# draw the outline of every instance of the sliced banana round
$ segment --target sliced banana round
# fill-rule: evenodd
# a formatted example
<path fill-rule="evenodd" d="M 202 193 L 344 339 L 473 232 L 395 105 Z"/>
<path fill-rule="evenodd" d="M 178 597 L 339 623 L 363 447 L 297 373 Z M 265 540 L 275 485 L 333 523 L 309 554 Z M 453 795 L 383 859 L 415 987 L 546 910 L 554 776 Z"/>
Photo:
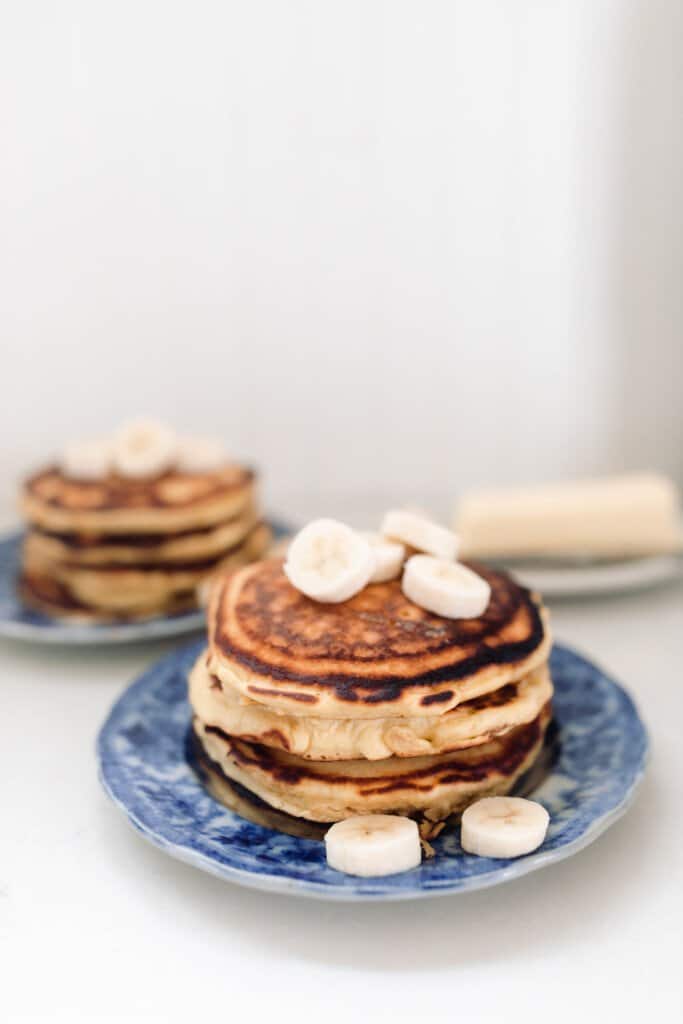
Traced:
<path fill-rule="evenodd" d="M 334 824 L 325 835 L 327 863 L 336 870 L 349 874 L 364 877 L 384 876 L 409 870 L 421 864 L 421 847 L 418 827 L 415 821 L 398 815 L 377 814 L 351 817 Z"/>
<path fill-rule="evenodd" d="M 106 439 L 94 439 L 71 443 L 66 446 L 59 459 L 60 471 L 67 477 L 79 480 L 97 480 L 106 478 L 113 467 L 113 443 Z"/>
<path fill-rule="evenodd" d="M 395 579 L 400 575 L 407 553 L 404 545 L 396 541 L 387 540 L 380 534 L 372 532 L 363 532 L 362 536 L 367 540 L 371 547 L 375 558 L 375 569 L 370 579 L 369 583 L 379 583 Z"/>
<path fill-rule="evenodd" d="M 459 537 L 450 530 L 417 513 L 407 510 L 391 510 L 385 514 L 380 530 L 381 534 L 388 539 L 400 542 L 416 550 L 447 560 L 452 560 L 457 557 L 459 546 Z"/>
<path fill-rule="evenodd" d="M 139 419 L 126 424 L 117 435 L 114 450 L 114 465 L 117 472 L 122 476 L 134 478 L 142 478 L 158 476 L 167 471 L 174 464 L 177 453 L 177 439 L 172 429 L 163 423 L 152 419 Z"/>
<path fill-rule="evenodd" d="M 219 469 L 225 465 L 227 458 L 225 446 L 220 439 L 208 437 L 182 438 L 178 444 L 176 463 L 178 469 L 183 472 L 191 473 L 208 473 Z"/>
<path fill-rule="evenodd" d="M 439 616 L 451 619 L 476 618 L 484 613 L 490 601 L 491 587 L 486 581 L 464 565 L 426 555 L 414 555 L 406 562 L 402 582 L 402 590 L 406 597 L 415 604 Z"/>
<path fill-rule="evenodd" d="M 549 814 L 541 804 L 527 799 L 507 796 L 483 798 L 470 805 L 463 813 L 461 824 L 461 845 L 465 851 L 476 855 L 495 858 L 510 858 L 527 854 L 538 848 L 544 842 L 549 822 Z"/>
<path fill-rule="evenodd" d="M 375 558 L 368 540 L 346 525 L 331 519 L 319 519 L 310 523 L 299 532 L 290 543 L 284 568 L 284 572 L 294 587 L 312 599 L 325 603 L 337 603 L 347 600 L 366 586 L 375 570 Z"/>

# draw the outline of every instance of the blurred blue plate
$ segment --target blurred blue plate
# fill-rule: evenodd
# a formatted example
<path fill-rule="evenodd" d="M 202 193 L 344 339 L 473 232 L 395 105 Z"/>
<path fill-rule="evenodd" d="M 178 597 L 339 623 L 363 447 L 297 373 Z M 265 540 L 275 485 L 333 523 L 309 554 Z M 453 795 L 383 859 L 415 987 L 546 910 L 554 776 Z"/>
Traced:
<path fill-rule="evenodd" d="M 591 843 L 627 810 L 644 773 L 648 744 L 646 732 L 631 698 L 596 666 L 568 649 L 556 645 L 550 661 L 555 688 L 555 727 L 546 773 L 532 793 L 550 812 L 551 821 L 546 840 L 537 852 L 514 860 L 497 860 L 466 855 L 459 846 L 459 828 L 450 825 L 433 844 L 437 855 L 411 872 L 380 878 L 361 879 L 339 873 L 327 867 L 323 842 L 293 837 L 247 821 L 214 800 L 200 783 L 187 739 L 192 714 L 186 698 L 186 674 L 204 645 L 204 640 L 184 647 L 159 661 L 129 688 L 115 704 L 100 733 L 97 744 L 100 778 L 107 793 L 142 835 L 170 855 L 227 880 L 253 888 L 337 900 L 392 900 L 466 891 L 502 883 L 572 855 Z"/>
<path fill-rule="evenodd" d="M 201 609 L 188 612 L 156 617 L 138 622 L 80 623 L 52 618 L 25 605 L 16 589 L 16 583 L 19 572 L 23 532 L 17 531 L 0 540 L 0 636 L 40 643 L 78 646 L 85 645 L 114 644 L 182 635 L 203 629 L 206 617 Z M 269 521 L 276 540 L 293 531 L 283 524 Z"/>

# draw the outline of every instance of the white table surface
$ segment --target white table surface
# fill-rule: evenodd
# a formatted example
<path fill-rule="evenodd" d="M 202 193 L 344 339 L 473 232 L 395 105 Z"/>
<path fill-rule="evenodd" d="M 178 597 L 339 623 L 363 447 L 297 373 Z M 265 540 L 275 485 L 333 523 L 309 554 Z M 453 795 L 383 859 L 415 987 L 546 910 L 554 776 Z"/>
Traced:
<path fill-rule="evenodd" d="M 654 751 L 648 775 L 632 811 L 591 847 L 567 861 L 501 887 L 465 895 L 398 904 L 337 905 L 240 889 L 172 860 L 140 839 L 103 795 L 97 782 L 93 749 L 96 732 L 109 706 L 130 680 L 171 646 L 171 642 L 96 651 L 46 649 L 0 642 L 0 747 L 2 806 L 0 833 L 0 1018 L 50 1020 L 132 1019 L 362 1021 L 375 1018 L 506 1021 L 632 1019 L 681 1020 L 683 903 L 683 688 L 679 651 L 683 633 L 683 587 L 671 586 L 643 594 L 554 606 L 555 635 L 597 660 L 635 694 L 650 731 Z"/>

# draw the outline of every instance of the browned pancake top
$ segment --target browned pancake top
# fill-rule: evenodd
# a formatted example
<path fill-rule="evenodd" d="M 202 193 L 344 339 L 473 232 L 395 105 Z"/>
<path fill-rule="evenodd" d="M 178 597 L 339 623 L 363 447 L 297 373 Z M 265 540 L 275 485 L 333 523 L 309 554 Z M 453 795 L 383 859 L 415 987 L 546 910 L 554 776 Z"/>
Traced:
<path fill-rule="evenodd" d="M 338 700 L 381 704 L 398 701 L 406 688 L 425 687 L 420 703 L 437 715 L 454 695 L 445 685 L 492 668 L 521 664 L 543 644 L 545 632 L 537 600 L 505 574 L 474 565 L 470 566 L 491 584 L 491 600 L 485 613 L 477 619 L 448 620 L 432 614 L 409 601 L 402 592 L 400 581 L 370 585 L 353 598 L 340 604 L 322 604 L 305 597 L 290 584 L 283 572 L 281 558 L 253 565 L 227 579 L 216 595 L 209 620 L 213 651 L 255 678 L 247 691 L 257 699 L 268 695 L 262 683 L 269 680 L 280 693 L 284 684 L 290 697 L 309 703 L 317 702 L 316 690 L 332 690 Z M 511 680 L 509 670 L 501 685 Z M 290 689 L 295 683 L 298 696 Z"/>
<path fill-rule="evenodd" d="M 190 474 L 171 471 L 155 478 L 143 479 L 126 478 L 112 474 L 103 480 L 92 481 L 78 480 L 65 477 L 56 466 L 50 466 L 31 477 L 25 483 L 25 492 L 29 496 L 52 508 L 72 512 L 88 511 L 92 512 L 128 509 L 174 509 L 189 508 L 247 487 L 254 479 L 253 470 L 237 465 L 229 465 L 222 469 L 209 473 Z"/>

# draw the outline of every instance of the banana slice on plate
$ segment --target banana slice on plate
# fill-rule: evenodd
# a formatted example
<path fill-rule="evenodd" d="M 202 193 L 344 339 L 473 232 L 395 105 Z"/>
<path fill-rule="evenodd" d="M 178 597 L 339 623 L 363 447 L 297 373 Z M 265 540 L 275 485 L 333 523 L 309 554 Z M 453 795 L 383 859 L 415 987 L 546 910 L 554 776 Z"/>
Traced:
<path fill-rule="evenodd" d="M 377 533 L 371 532 L 363 532 L 362 535 L 371 546 L 376 562 L 375 569 L 369 583 L 378 583 L 392 580 L 400 576 L 407 553 L 404 545 L 396 541 L 391 541 Z"/>
<path fill-rule="evenodd" d="M 456 559 L 459 547 L 459 537 L 450 530 L 417 513 L 407 510 L 391 510 L 385 515 L 380 528 L 381 534 L 388 539 L 400 542 L 416 550 L 447 560 Z"/>
<path fill-rule="evenodd" d="M 284 571 L 293 586 L 308 597 L 323 603 L 337 603 L 347 600 L 366 586 L 376 568 L 375 557 L 367 540 L 347 525 L 331 519 L 319 519 L 310 523 L 297 534 L 289 546 Z"/>
<path fill-rule="evenodd" d="M 79 480 L 97 480 L 106 478 L 113 467 L 113 444 L 105 439 L 94 439 L 71 443 L 66 446 L 59 460 L 60 469 L 64 476 Z"/>
<path fill-rule="evenodd" d="M 214 471 L 225 465 L 227 458 L 225 447 L 220 439 L 208 437 L 186 438 L 179 442 L 176 463 L 179 470 L 189 473 L 201 473 Z"/>
<path fill-rule="evenodd" d="M 481 856 L 495 858 L 510 858 L 527 854 L 538 848 L 544 842 L 549 822 L 549 814 L 541 804 L 524 798 L 500 796 L 482 799 L 470 805 L 463 813 L 461 824 L 461 846 L 467 852 Z"/>
<path fill-rule="evenodd" d="M 158 476 L 170 469 L 176 459 L 177 451 L 177 440 L 173 431 L 163 423 L 152 419 L 139 419 L 126 424 L 117 435 L 114 451 L 114 467 L 120 475 L 133 478 L 142 478 Z"/>
<path fill-rule="evenodd" d="M 484 613 L 490 601 L 491 587 L 486 581 L 464 565 L 426 555 L 413 555 L 406 563 L 402 581 L 403 592 L 409 600 L 428 611 L 448 619 L 475 618 Z"/>
<path fill-rule="evenodd" d="M 418 827 L 415 821 L 398 815 L 377 814 L 351 817 L 334 824 L 325 835 L 326 855 L 329 866 L 341 872 L 362 877 L 378 877 L 406 871 L 419 866 L 421 862 L 421 847 Z"/>

